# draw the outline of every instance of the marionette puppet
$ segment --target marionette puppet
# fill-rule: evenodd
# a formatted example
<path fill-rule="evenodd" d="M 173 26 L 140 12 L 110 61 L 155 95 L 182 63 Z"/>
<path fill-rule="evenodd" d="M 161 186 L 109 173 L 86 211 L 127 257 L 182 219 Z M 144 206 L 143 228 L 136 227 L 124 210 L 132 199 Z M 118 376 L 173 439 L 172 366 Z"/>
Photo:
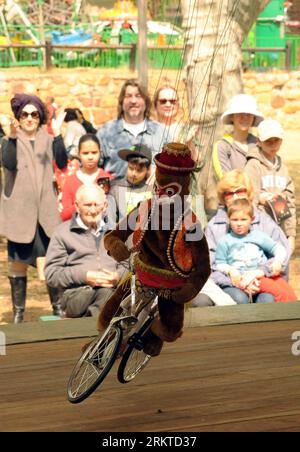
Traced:
<path fill-rule="evenodd" d="M 182 335 L 184 316 L 184 305 L 195 297 L 204 285 L 210 275 L 210 266 L 208 246 L 200 224 L 186 201 L 190 194 L 191 176 L 196 166 L 188 147 L 179 143 L 169 143 L 163 147 L 161 153 L 157 154 L 154 159 L 156 166 L 156 179 L 153 198 L 143 202 L 135 209 L 110 232 L 104 238 L 104 245 L 111 256 L 118 262 L 124 261 L 129 258 L 131 250 L 137 252 L 134 262 L 134 269 L 137 281 L 137 285 L 141 290 L 154 292 L 158 297 L 158 307 L 159 315 L 153 322 L 149 331 L 145 333 L 144 342 L 144 352 L 152 356 L 156 356 L 160 353 L 164 341 L 172 342 Z M 117 310 L 124 295 L 120 286 L 111 298 L 107 301 L 98 318 L 98 331 L 106 328 Z M 125 243 L 132 234 L 133 247 L 130 251 Z"/>

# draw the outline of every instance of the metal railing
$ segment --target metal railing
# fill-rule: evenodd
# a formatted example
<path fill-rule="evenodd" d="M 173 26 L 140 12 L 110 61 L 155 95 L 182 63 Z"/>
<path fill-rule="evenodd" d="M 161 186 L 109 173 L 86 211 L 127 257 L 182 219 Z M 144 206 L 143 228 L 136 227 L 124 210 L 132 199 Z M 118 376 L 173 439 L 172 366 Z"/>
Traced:
<path fill-rule="evenodd" d="M 33 66 L 44 67 L 47 71 L 53 67 L 65 68 L 88 67 L 117 68 L 123 66 L 128 67 L 132 70 L 136 70 L 138 57 L 136 44 L 126 45 L 97 44 L 88 46 L 60 45 L 55 45 L 47 41 L 45 45 L 23 44 L 0 45 L 0 67 L 4 68 L 22 66 Z M 300 43 L 291 41 L 284 47 L 253 47 L 241 48 L 244 55 L 244 65 L 249 68 L 266 70 L 273 67 L 289 70 L 294 69 L 298 69 L 299 62 L 296 56 Z M 184 48 L 181 46 L 149 46 L 148 51 L 149 67 L 157 69 L 180 69 L 183 65 L 183 58 Z"/>
<path fill-rule="evenodd" d="M 252 67 L 256 68 L 267 69 L 275 67 L 288 70 L 297 69 L 297 63 L 295 60 L 293 63 L 293 43 L 290 41 L 288 41 L 285 47 L 264 47 L 242 48 L 242 52 L 245 53 L 245 51 L 249 55 L 248 59 L 244 58 L 244 63 L 245 67 Z M 284 55 L 283 59 L 279 56 Z"/>
<path fill-rule="evenodd" d="M 137 48 L 136 44 L 126 45 L 111 45 L 97 44 L 88 46 L 62 45 L 54 45 L 49 41 L 44 45 L 28 45 L 22 44 L 0 45 L 0 67 L 31 66 L 37 66 L 44 67 L 47 71 L 53 67 L 99 67 L 114 68 L 126 66 L 135 71 L 137 63 Z M 154 68 L 158 68 L 178 69 L 182 66 L 183 51 L 183 47 L 179 46 L 148 46 L 149 67 Z"/>

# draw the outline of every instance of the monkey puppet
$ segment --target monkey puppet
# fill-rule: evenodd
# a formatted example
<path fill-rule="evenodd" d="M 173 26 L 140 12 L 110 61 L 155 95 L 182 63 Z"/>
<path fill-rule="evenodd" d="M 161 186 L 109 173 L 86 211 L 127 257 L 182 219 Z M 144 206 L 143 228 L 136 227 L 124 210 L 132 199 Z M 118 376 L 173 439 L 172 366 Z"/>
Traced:
<path fill-rule="evenodd" d="M 145 333 L 144 342 L 144 352 L 155 357 L 160 353 L 164 341 L 172 342 L 182 335 L 184 316 L 184 304 L 194 298 L 203 287 L 210 274 L 210 267 L 208 246 L 200 225 L 190 208 L 184 200 L 188 197 L 190 191 L 191 175 L 196 165 L 191 156 L 190 151 L 185 145 L 178 143 L 169 143 L 163 147 L 162 151 L 155 156 L 156 170 L 155 195 L 149 200 L 142 203 L 111 231 L 104 238 L 104 246 L 115 260 L 119 262 L 129 259 L 130 253 L 125 243 L 129 236 L 133 233 L 133 251 L 138 251 L 134 264 L 134 268 L 138 285 L 144 289 L 151 288 L 158 296 L 158 307 L 159 315 L 153 322 L 149 331 Z M 119 306 L 124 294 L 121 286 L 107 302 L 100 313 L 98 320 L 98 331 L 106 328 Z"/>

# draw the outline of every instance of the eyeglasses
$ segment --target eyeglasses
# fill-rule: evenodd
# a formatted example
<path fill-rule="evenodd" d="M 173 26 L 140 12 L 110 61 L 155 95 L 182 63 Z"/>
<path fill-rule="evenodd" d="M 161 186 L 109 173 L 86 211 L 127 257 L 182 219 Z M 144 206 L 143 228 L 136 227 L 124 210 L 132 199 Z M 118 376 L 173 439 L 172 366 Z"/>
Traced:
<path fill-rule="evenodd" d="M 241 188 L 237 189 L 233 191 L 225 192 L 224 195 L 225 198 L 230 198 L 236 195 L 238 195 L 236 196 L 242 195 L 247 193 L 247 189 L 245 188 Z"/>
<path fill-rule="evenodd" d="M 161 105 L 164 105 L 168 103 L 168 102 L 173 105 L 177 104 L 177 100 L 175 99 L 160 99 L 158 100 Z"/>
<path fill-rule="evenodd" d="M 104 209 L 105 205 L 106 204 L 103 203 L 99 204 L 81 204 L 81 208 L 82 207 L 88 212 L 90 212 L 94 210 L 98 212 L 99 211 Z"/>
<path fill-rule="evenodd" d="M 30 113 L 26 112 L 27 111 L 22 111 L 20 115 L 20 119 L 27 119 L 30 115 L 32 118 L 33 119 L 39 119 L 40 117 L 39 113 L 38 111 L 34 111 Z"/>

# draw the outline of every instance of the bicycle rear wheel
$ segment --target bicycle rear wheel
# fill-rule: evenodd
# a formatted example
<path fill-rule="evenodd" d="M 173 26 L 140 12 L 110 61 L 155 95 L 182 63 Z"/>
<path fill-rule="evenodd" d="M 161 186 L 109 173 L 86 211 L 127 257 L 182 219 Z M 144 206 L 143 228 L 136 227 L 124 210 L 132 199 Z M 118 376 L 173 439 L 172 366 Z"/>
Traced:
<path fill-rule="evenodd" d="M 96 388 L 100 385 L 112 367 L 117 357 L 123 338 L 123 333 L 120 327 L 113 325 L 108 327 L 101 337 L 95 338 L 87 348 L 79 359 L 74 368 L 69 379 L 67 391 L 68 399 L 71 403 L 77 403 L 81 402 L 94 392 Z"/>
<path fill-rule="evenodd" d="M 128 383 L 134 379 L 144 368 L 147 364 L 151 358 L 151 356 L 146 354 L 143 350 L 143 341 L 142 336 L 150 326 L 152 322 L 153 318 L 147 318 L 147 319 L 140 329 L 129 338 L 128 345 L 120 363 L 117 374 L 119 382 L 124 384 Z"/>

